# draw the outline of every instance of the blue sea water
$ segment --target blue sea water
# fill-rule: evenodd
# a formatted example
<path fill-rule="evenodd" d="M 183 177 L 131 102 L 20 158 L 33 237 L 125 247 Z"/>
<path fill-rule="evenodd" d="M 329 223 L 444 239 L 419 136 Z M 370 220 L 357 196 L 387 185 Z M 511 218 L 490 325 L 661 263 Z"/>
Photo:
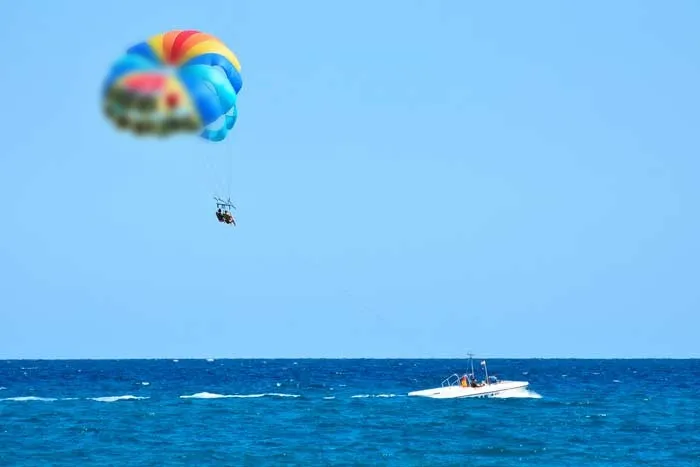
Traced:
<path fill-rule="evenodd" d="M 466 371 L 466 360 L 160 360 L 0 361 L 0 466 L 87 465 L 292 465 L 589 466 L 616 465 L 700 466 L 700 360 L 493 360 L 488 360 L 489 372 L 503 379 L 528 380 L 531 388 L 511 398 L 442 400 L 406 397 L 408 391 L 439 386 L 444 376 Z"/>

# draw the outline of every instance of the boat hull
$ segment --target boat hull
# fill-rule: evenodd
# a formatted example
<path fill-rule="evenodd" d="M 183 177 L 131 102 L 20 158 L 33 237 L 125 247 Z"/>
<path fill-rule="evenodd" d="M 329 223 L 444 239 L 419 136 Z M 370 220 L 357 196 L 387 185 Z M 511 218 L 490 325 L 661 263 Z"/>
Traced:
<path fill-rule="evenodd" d="M 479 387 L 448 386 L 430 389 L 409 392 L 408 396 L 424 397 L 441 399 L 462 398 L 480 398 L 495 397 L 507 392 L 526 388 L 529 383 L 522 381 L 502 381 L 500 382 Z"/>

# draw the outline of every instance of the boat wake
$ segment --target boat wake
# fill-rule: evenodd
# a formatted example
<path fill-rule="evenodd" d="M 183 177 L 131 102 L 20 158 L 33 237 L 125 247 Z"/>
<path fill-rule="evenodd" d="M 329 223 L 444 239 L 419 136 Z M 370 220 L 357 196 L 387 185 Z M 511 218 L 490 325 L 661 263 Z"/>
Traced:
<path fill-rule="evenodd" d="M 359 395 L 354 395 L 350 397 L 352 398 L 386 398 L 401 397 L 404 395 L 388 394 L 357 394 Z"/>
<path fill-rule="evenodd" d="M 521 398 L 540 399 L 543 397 L 534 391 L 529 390 L 525 388 L 517 388 L 519 389 L 514 389 L 493 395 L 493 398 L 507 399 L 514 398 Z"/>
<path fill-rule="evenodd" d="M 180 398 L 183 399 L 209 399 L 232 398 L 250 398 L 273 397 L 287 397 L 296 398 L 301 396 L 295 394 L 275 393 L 242 394 L 221 394 L 205 392 L 201 392 L 196 394 L 188 395 L 181 395 Z"/>

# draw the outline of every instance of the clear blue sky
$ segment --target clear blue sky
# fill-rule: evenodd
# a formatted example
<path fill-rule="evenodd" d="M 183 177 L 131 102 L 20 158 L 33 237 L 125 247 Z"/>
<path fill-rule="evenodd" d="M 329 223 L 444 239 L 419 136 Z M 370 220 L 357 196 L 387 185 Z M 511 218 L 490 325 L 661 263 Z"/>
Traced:
<path fill-rule="evenodd" d="M 276 2 L 258 0 L 218 2 L 128 0 L 119 2 L 11 2 L 0 15 L 0 39 L 5 45 L 0 83 L 2 147 L 0 153 L 0 358 L 233 357 L 459 357 L 470 351 L 484 357 L 700 357 L 700 28 L 700 4 L 696 1 L 479 2 L 423 0 Z M 176 28 L 205 30 L 222 38 L 240 57 L 244 83 L 239 99 L 240 120 L 226 144 L 212 145 L 193 137 L 159 141 L 138 139 L 115 130 L 101 115 L 99 89 L 109 66 L 128 46 L 159 32 Z M 239 225 L 234 230 L 216 222 L 212 194 L 226 174 L 225 156 L 232 159 L 232 193 Z"/>

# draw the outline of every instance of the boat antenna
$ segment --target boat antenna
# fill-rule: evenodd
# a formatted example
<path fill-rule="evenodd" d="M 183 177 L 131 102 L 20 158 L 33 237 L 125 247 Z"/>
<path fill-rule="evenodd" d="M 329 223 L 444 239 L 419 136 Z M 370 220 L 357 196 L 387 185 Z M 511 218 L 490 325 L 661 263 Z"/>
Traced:
<path fill-rule="evenodd" d="M 471 374 L 472 378 L 476 378 L 475 377 L 473 362 L 473 355 L 472 353 L 468 353 L 470 359 L 471 369 Z"/>

